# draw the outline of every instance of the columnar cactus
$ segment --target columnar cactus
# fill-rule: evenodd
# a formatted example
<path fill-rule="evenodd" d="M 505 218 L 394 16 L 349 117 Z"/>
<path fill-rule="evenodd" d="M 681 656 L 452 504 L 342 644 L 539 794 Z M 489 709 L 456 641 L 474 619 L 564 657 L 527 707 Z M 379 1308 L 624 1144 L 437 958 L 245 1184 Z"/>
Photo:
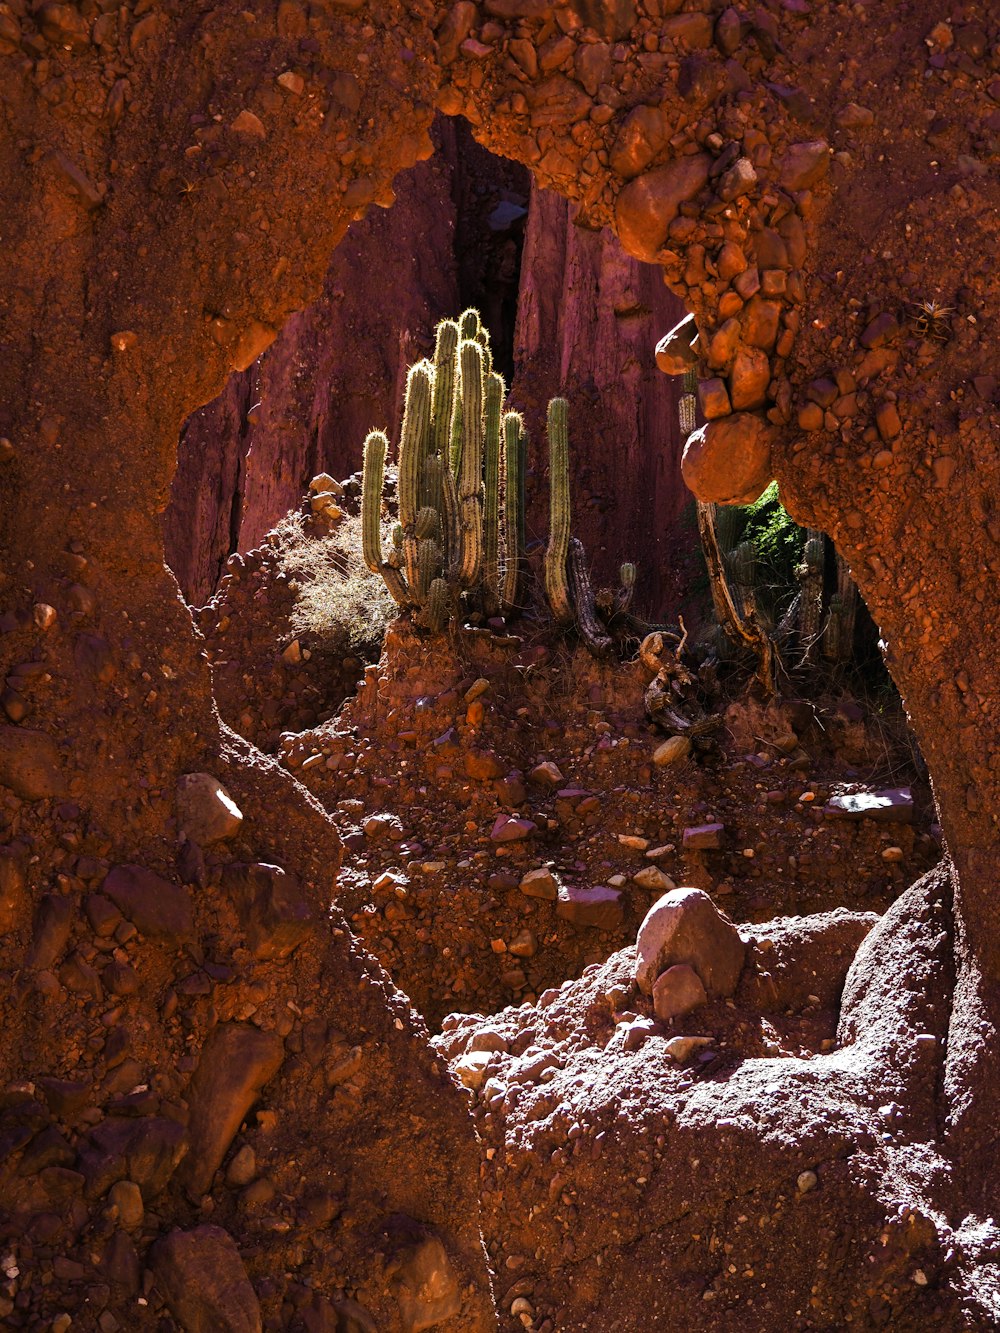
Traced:
<path fill-rule="evenodd" d="M 549 402 L 547 429 L 549 445 L 550 479 L 550 532 L 545 558 L 545 585 L 550 606 L 558 624 L 571 624 L 574 618 L 567 577 L 567 561 L 570 537 L 570 499 L 568 431 L 568 402 L 561 397 Z"/>
<path fill-rule="evenodd" d="M 823 650 L 825 659 L 835 662 L 846 662 L 852 657 L 858 596 L 858 590 L 846 561 L 838 551 L 836 557 L 838 591 L 830 598 L 828 619 L 824 632 Z"/>
<path fill-rule="evenodd" d="M 501 598 L 501 613 L 508 617 L 519 605 L 525 547 L 525 506 L 524 487 L 527 438 L 522 419 L 517 412 L 507 412 L 503 419 L 504 450 L 503 459 L 503 501 L 505 532 L 505 562 Z"/>
<path fill-rule="evenodd" d="M 809 528 L 806 535 L 802 560 L 796 572 L 801 586 L 801 598 L 799 610 L 799 634 L 804 655 L 808 657 L 819 636 L 822 622 L 824 575 L 826 552 L 826 539 L 824 533 Z"/>
<path fill-rule="evenodd" d="M 523 432 L 518 414 L 510 414 L 504 427 L 507 458 L 501 459 L 501 429 L 505 388 L 502 377 L 491 372 L 488 338 L 476 312 L 469 310 L 457 321 L 443 321 L 438 327 L 433 361 L 420 361 L 409 370 L 399 448 L 397 493 L 399 516 L 388 555 L 383 554 L 381 540 L 381 496 L 388 442 L 385 432 L 372 432 L 366 445 L 363 496 L 363 541 L 366 564 L 382 575 L 399 606 L 417 613 L 426 625 L 439 628 L 458 612 L 462 593 L 477 593 L 489 615 L 514 606 L 523 550 Z M 504 464 L 513 481 L 500 494 Z M 501 555 L 506 553 L 503 589 L 501 591 Z M 501 542 L 501 524 L 507 541 Z"/>

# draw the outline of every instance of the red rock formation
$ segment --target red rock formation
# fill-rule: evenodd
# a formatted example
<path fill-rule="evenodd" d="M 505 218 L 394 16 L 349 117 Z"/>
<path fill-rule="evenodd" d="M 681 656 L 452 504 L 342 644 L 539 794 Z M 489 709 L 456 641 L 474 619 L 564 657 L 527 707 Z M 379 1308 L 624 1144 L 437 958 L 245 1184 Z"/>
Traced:
<path fill-rule="evenodd" d="M 657 332 L 676 323 L 684 309 L 663 283 L 658 269 L 627 256 L 611 230 L 596 232 L 576 225 L 577 209 L 555 193 L 533 189 L 522 264 L 512 400 L 526 412 L 532 442 L 531 535 L 544 538 L 548 529 L 547 460 L 544 432 L 546 404 L 553 395 L 569 398 L 573 473 L 573 530 L 584 541 L 597 583 L 614 583 L 621 560 L 635 561 L 639 567 L 639 609 L 661 610 L 667 600 L 680 517 L 690 498 L 680 479 L 681 437 L 677 415 L 678 383 L 658 373 L 652 355 Z"/>

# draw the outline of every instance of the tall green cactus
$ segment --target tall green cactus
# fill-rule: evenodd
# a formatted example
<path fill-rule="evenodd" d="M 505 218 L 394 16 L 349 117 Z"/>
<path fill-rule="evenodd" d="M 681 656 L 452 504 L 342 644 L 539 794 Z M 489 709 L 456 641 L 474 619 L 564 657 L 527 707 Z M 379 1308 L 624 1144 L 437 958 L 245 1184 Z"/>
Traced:
<path fill-rule="evenodd" d="M 500 562 L 502 524 L 508 533 L 504 591 L 515 590 L 523 548 L 523 439 L 518 415 L 510 413 L 509 468 L 514 477 L 509 514 L 502 491 L 501 426 L 505 388 L 501 376 L 492 374 L 488 335 L 475 311 L 469 309 L 457 321 L 442 321 L 437 328 L 433 361 L 420 361 L 409 369 L 399 447 L 397 495 L 399 515 L 389 555 L 383 556 L 381 540 L 381 496 L 388 442 L 385 432 L 372 432 L 366 445 L 363 491 L 363 543 L 365 563 L 383 576 L 396 602 L 431 627 L 440 627 L 459 610 L 462 593 L 474 593 L 490 616 L 501 608 Z"/>
<path fill-rule="evenodd" d="M 549 402 L 547 427 L 550 469 L 550 532 L 545 558 L 545 584 L 549 603 L 558 624 L 571 624 L 574 618 L 567 577 L 567 561 L 570 537 L 570 502 L 568 424 L 568 404 L 565 398 L 555 398 Z"/>
<path fill-rule="evenodd" d="M 521 416 L 515 412 L 507 412 L 503 419 L 504 450 L 503 457 L 503 501 L 505 536 L 505 558 L 500 610 L 504 616 L 510 615 L 519 605 L 525 555 L 525 462 L 527 446 L 527 437 Z"/>

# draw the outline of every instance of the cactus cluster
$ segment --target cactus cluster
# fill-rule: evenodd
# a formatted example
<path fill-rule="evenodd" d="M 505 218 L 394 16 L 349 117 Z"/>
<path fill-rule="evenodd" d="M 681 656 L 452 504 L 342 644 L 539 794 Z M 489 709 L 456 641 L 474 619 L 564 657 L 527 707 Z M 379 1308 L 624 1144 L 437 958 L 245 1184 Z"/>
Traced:
<path fill-rule="evenodd" d="M 520 415 L 504 411 L 505 387 L 502 377 L 493 371 L 489 339 L 475 310 L 467 310 L 458 321 L 444 320 L 437 326 L 434 359 L 420 361 L 409 369 L 398 455 L 398 516 L 387 556 L 382 549 L 381 500 L 389 441 L 384 431 L 371 431 L 365 442 L 363 481 L 363 555 L 370 570 L 381 574 L 397 605 L 414 613 L 429 628 L 440 631 L 457 614 L 462 594 L 473 594 L 487 615 L 508 614 L 517 604 L 524 559 L 524 464 L 526 437 Z"/>
<path fill-rule="evenodd" d="M 758 573 L 758 551 L 753 540 L 739 540 L 745 521 L 739 508 L 699 504 L 699 525 L 708 567 L 717 622 L 713 645 L 720 661 L 731 659 L 738 644 L 754 648 L 762 662 L 763 640 L 786 657 L 797 647 L 800 665 L 813 663 L 818 652 L 830 663 L 848 662 L 853 656 L 855 623 L 859 594 L 847 564 L 839 552 L 835 553 L 837 590 L 826 600 L 828 539 L 821 531 L 809 529 L 804 533 L 801 557 L 794 571 L 800 587 L 777 625 L 770 620 Z"/>

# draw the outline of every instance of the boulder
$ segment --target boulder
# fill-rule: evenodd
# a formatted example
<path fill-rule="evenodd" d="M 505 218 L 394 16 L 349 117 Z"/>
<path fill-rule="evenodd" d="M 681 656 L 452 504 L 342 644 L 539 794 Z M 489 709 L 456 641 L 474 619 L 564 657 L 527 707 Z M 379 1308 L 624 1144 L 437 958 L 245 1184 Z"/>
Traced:
<path fill-rule="evenodd" d="M 619 194 L 615 210 L 616 230 L 623 246 L 629 253 L 646 262 L 654 262 L 657 254 L 666 242 L 669 225 L 677 215 L 681 204 L 692 199 L 707 185 L 712 158 L 705 153 L 683 158 L 634 178 Z"/>
<path fill-rule="evenodd" d="M 178 1175 L 192 1197 L 200 1197 L 209 1189 L 212 1179 L 241 1124 L 262 1089 L 278 1071 L 283 1059 L 283 1043 L 277 1032 L 264 1032 L 247 1024 L 225 1023 L 214 1028 L 205 1043 L 187 1095 L 190 1108 L 190 1151 Z"/>
<path fill-rule="evenodd" d="M 696 972 L 710 998 L 729 997 L 735 990 L 743 967 L 745 947 L 735 926 L 717 907 L 709 895 L 697 888 L 679 888 L 665 894 L 649 910 L 637 934 L 635 980 L 644 994 L 652 994 L 655 980 L 668 968 L 677 964 L 687 964 Z"/>
<path fill-rule="evenodd" d="M 232 1237 L 222 1227 L 203 1225 L 189 1231 L 175 1229 L 152 1247 L 150 1263 L 160 1294 L 185 1333 L 261 1333 L 261 1319 L 259 1303 Z"/>
<path fill-rule="evenodd" d="M 200 772 L 183 774 L 177 784 L 177 811 L 180 838 L 189 840 L 203 846 L 230 839 L 239 831 L 243 821 L 242 813 L 222 784 L 211 774 Z"/>
<path fill-rule="evenodd" d="M 751 413 L 738 412 L 709 422 L 689 437 L 682 458 L 682 473 L 685 483 L 699 500 L 722 504 L 747 504 L 760 497 L 771 480 L 771 444 L 773 432 L 761 417 Z"/>
<path fill-rule="evenodd" d="M 521 891 L 528 896 L 549 900 L 554 900 L 558 897 L 559 882 L 549 869 L 543 867 L 530 870 L 522 878 L 519 886 Z"/>
<path fill-rule="evenodd" d="M 909 787 L 868 792 L 860 792 L 833 796 L 824 808 L 824 814 L 829 818 L 856 821 L 865 819 L 881 823 L 912 823 L 914 816 L 914 803 Z"/>
<path fill-rule="evenodd" d="M 420 1333 L 457 1316 L 461 1310 L 461 1293 L 458 1277 L 442 1242 L 435 1236 L 427 1236 L 396 1255 L 393 1265 L 395 1271 L 390 1283 L 399 1306 L 400 1326 L 404 1333 Z"/>

